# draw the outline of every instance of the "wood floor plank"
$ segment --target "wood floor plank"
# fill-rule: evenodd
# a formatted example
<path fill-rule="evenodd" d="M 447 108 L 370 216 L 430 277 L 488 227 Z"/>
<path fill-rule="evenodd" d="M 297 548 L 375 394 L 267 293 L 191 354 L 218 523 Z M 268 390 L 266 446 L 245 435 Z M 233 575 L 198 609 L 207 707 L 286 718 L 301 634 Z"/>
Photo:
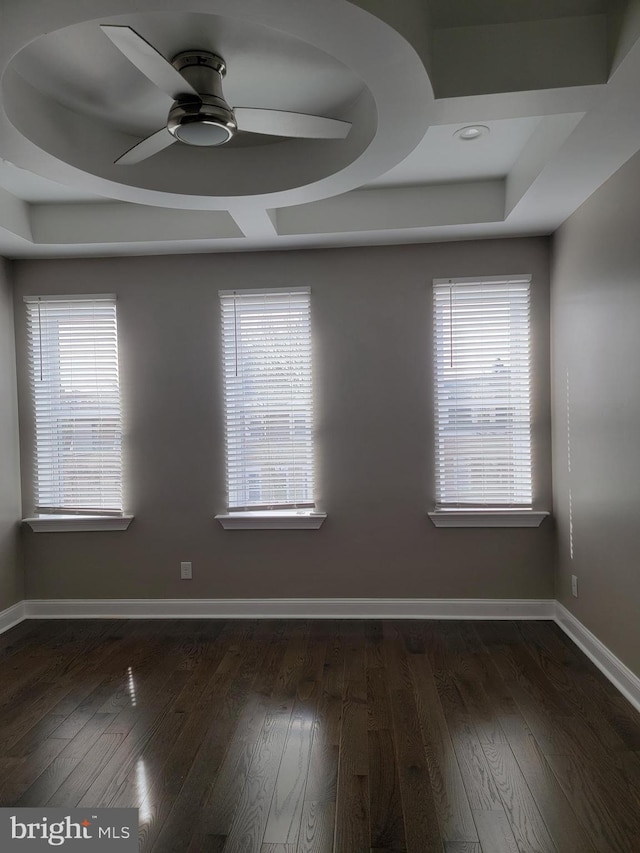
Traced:
<path fill-rule="evenodd" d="M 335 853 L 347 853 L 351 851 L 355 853 L 369 853 L 369 802 L 370 798 L 367 775 L 354 774 L 349 776 L 344 776 L 339 783 L 339 795 L 336 805 L 334 848 Z"/>
<path fill-rule="evenodd" d="M 478 838 L 448 726 L 434 679 L 426 655 L 417 654 L 412 656 L 409 665 L 413 684 L 416 707 L 438 819 L 445 842 L 477 842 Z"/>
<path fill-rule="evenodd" d="M 520 853 L 514 834 L 504 810 L 499 810 L 473 810 L 473 815 L 480 841 L 482 852 L 491 851 L 491 853 Z"/>
<path fill-rule="evenodd" d="M 418 620 L 402 620 L 395 623 L 397 631 L 402 638 L 406 652 L 410 655 L 417 654 L 424 654 L 426 650 L 426 645 L 423 628 L 423 622 Z"/>
<path fill-rule="evenodd" d="M 368 726 L 364 630 L 361 624 L 348 625 L 345 652 L 344 686 L 340 740 L 337 799 L 336 804 L 335 853 L 368 853 L 370 837 L 370 807 L 368 749 Z"/>
<path fill-rule="evenodd" d="M 126 707 L 126 702 L 131 702 L 128 668 L 136 669 L 141 660 L 149 660 L 149 651 L 143 643 L 144 653 L 136 648 L 136 640 L 127 635 L 119 640 L 108 634 L 102 648 L 98 648 L 86 656 L 86 668 L 73 673 L 74 688 L 50 713 L 61 711 L 69 714 L 54 734 L 59 737 L 73 738 L 96 713 L 109 713 L 108 708 L 116 709 Z M 115 697 L 127 697 L 124 701 Z M 116 639 L 115 645 L 111 642 Z"/>
<path fill-rule="evenodd" d="M 27 758 L 18 758 L 9 773 L 5 775 L 0 783 L 0 805 L 12 805 L 16 803 L 66 746 L 67 741 L 58 739 L 48 738 Z"/>
<path fill-rule="evenodd" d="M 0 662 L 28 646 L 32 647 L 42 642 L 43 638 L 48 641 L 51 637 L 52 625 L 51 620 L 24 620 L 16 626 L 0 635 Z M 58 628 L 62 629 L 62 625 L 58 624 Z"/>
<path fill-rule="evenodd" d="M 26 656 L 18 655 L 10 659 L 5 667 L 0 666 L 0 730 L 3 734 L 5 745 L 7 727 L 15 720 L 14 707 L 18 704 L 25 708 L 31 705 L 28 721 L 35 726 L 40 721 L 39 710 L 43 714 L 47 712 L 49 706 L 43 700 L 43 684 L 56 684 L 59 696 L 63 696 L 71 690 L 71 684 L 65 674 L 71 662 L 82 655 L 87 644 L 91 645 L 95 631 L 84 631 L 67 628 L 57 632 L 49 642 L 26 650 Z M 29 731 L 23 725 L 23 732 Z"/>
<path fill-rule="evenodd" d="M 574 715 L 567 716 L 551 714 L 547 714 L 541 706 L 531 696 L 529 692 L 513 684 L 510 688 L 520 714 L 534 735 L 544 754 L 571 752 L 570 738 L 565 737 L 564 731 L 575 731 L 580 724 L 580 720 Z"/>
<path fill-rule="evenodd" d="M 58 706 L 52 708 L 51 715 L 55 714 L 56 710 L 60 705 L 78 701 L 76 705 L 68 714 L 55 730 L 55 736 L 72 740 L 91 718 L 98 714 L 98 708 L 103 705 L 105 695 L 116 692 L 121 682 L 121 677 L 109 677 L 105 679 L 97 676 L 84 679 L 81 688 L 67 695 Z M 106 714 L 112 722 L 115 714 Z"/>
<path fill-rule="evenodd" d="M 611 790 L 607 777 L 603 778 L 596 765 L 590 765 L 570 755 L 551 755 L 547 758 L 576 815 L 591 838 L 599 853 L 629 853 L 640 834 L 637 808 L 626 799 L 620 797 L 621 789 Z"/>
<path fill-rule="evenodd" d="M 518 849 L 517 842 L 500 797 L 472 719 L 469 714 L 462 695 L 449 668 L 446 638 L 429 626 L 427 651 L 436 684 L 439 698 L 441 702 L 477 833 L 483 850 L 489 850 L 498 853 L 515 853 Z"/>
<path fill-rule="evenodd" d="M 269 710 L 251 763 L 246 781 L 238 802 L 225 847 L 225 853 L 259 853 L 261 847 L 275 785 L 277 773 L 281 760 L 294 701 L 290 700 L 277 707 Z"/>
<path fill-rule="evenodd" d="M 636 853 L 640 836 L 640 716 L 569 639 L 552 623 L 343 620 L 164 620 L 26 621 L 0 637 L 0 805 L 73 807 L 79 803 L 140 808 L 140 853 L 532 853 Z"/>
<path fill-rule="evenodd" d="M 543 666 L 555 674 L 557 691 L 566 691 L 578 706 L 583 716 L 608 749 L 618 750 L 621 743 L 623 749 L 629 751 L 640 751 L 640 714 L 613 686 L 586 656 L 565 636 L 566 642 L 560 640 L 556 631 L 557 626 L 546 623 L 534 623 L 529 627 L 522 626 L 520 632 L 528 643 L 534 645 Z"/>
<path fill-rule="evenodd" d="M 404 822 L 395 752 L 388 671 L 389 661 L 389 638 L 383 628 L 375 633 L 366 625 L 365 630 L 366 687 L 369 731 L 368 736 L 368 760 L 370 832 L 370 846 L 372 850 L 393 850 L 404 851 L 406 847 Z M 401 635 L 396 630 L 397 638 L 393 640 L 400 643 Z"/>
<path fill-rule="evenodd" d="M 275 637 L 269 642 L 262 665 L 252 686 L 252 694 L 239 716 L 237 726 L 216 778 L 204 810 L 204 818 L 202 822 L 202 832 L 205 837 L 227 837 L 240 795 L 245 785 L 259 736 L 263 728 L 269 707 L 269 698 L 286 649 L 286 641 L 280 637 Z"/>
<path fill-rule="evenodd" d="M 441 671 L 437 685 L 438 696 L 442 705 L 450 736 L 454 749 L 468 801 L 472 811 L 493 811 L 504 812 L 503 807 L 476 732 L 463 700 L 452 678 L 445 676 Z"/>
<path fill-rule="evenodd" d="M 477 622 L 474 627 L 507 685 L 516 685 L 527 691 L 535 701 L 539 703 L 546 713 L 562 715 L 571 715 L 572 711 L 571 704 L 560 694 L 556 691 L 546 675 L 521 641 L 521 637 L 515 625 L 508 622 L 493 623 Z"/>
<path fill-rule="evenodd" d="M 185 725 L 183 732 L 191 759 L 186 776 L 182 776 L 181 785 L 173 797 L 172 806 L 161 826 L 157 819 L 158 834 L 149 848 L 156 853 L 173 853 L 187 849 L 192 840 L 202 833 L 201 816 L 237 725 L 238 719 L 251 693 L 251 687 L 259 670 L 266 648 L 262 633 L 258 632 L 258 636 L 246 638 L 237 645 L 231 644 L 229 652 L 218 667 L 215 680 L 209 684 L 201 700 L 201 707 L 190 724 Z M 170 785 L 172 781 L 168 773 L 175 774 L 176 763 L 183 760 L 183 755 L 174 755 L 173 763 L 165 765 L 164 774 Z"/>
<path fill-rule="evenodd" d="M 7 756 L 25 757 L 35 752 L 44 741 L 58 731 L 65 720 L 64 715 L 57 715 L 52 712 L 47 714 L 30 728 L 24 735 L 9 748 L 5 751 Z"/>
<path fill-rule="evenodd" d="M 75 807 L 107 764 L 122 742 L 125 736 L 119 733 L 102 733 L 60 785 L 43 805 L 54 807 L 66 808 Z"/>
<path fill-rule="evenodd" d="M 575 850 L 584 853 L 595 853 L 595 849 L 588 835 L 579 822 L 536 740 L 520 716 L 513 715 L 501 719 L 501 724 L 506 734 L 513 753 L 524 776 L 541 815 L 554 841 L 559 853 L 570 853 Z"/>
<path fill-rule="evenodd" d="M 223 853 L 225 842 L 226 844 L 226 836 L 213 836 L 209 835 L 204 837 L 204 839 L 193 839 L 186 853 L 203 853 L 204 850 L 207 853 Z"/>
<path fill-rule="evenodd" d="M 640 753 L 628 751 L 616 756 L 616 765 L 620 770 L 626 782 L 627 786 L 640 808 Z"/>
<path fill-rule="evenodd" d="M 576 666 L 573 658 L 564 644 L 553 642 L 553 635 L 548 633 L 544 629 L 538 630 L 533 626 L 522 624 L 520 631 L 525 645 L 553 685 L 556 691 L 564 697 L 572 707 L 572 713 L 589 726 L 595 736 L 602 744 L 605 750 L 622 751 L 629 749 L 629 744 L 624 741 L 617 732 L 618 725 L 612 726 L 607 714 L 603 713 L 594 699 L 594 690 L 584 691 L 586 667 Z M 607 703 L 610 714 L 612 707 Z"/>
<path fill-rule="evenodd" d="M 233 818 L 224 849 L 226 853 L 259 853 L 263 842 L 277 780 L 277 776 L 284 751 L 299 683 L 305 671 L 305 657 L 309 634 L 308 622 L 299 622 L 292 627 L 291 636 L 279 667 L 262 729 L 259 736 Z"/>
<path fill-rule="evenodd" d="M 307 799 L 304 804 L 299 838 L 296 853 L 334 853 L 335 800 L 316 801 Z"/>
<path fill-rule="evenodd" d="M 62 739 L 64 746 L 51 762 L 16 801 L 16 805 L 23 807 L 41 805 L 49 802 L 59 788 L 95 744 L 97 740 L 104 732 L 112 720 L 112 715 L 106 714 L 95 714 L 72 739 Z M 62 740 L 56 737 L 56 741 Z"/>
<path fill-rule="evenodd" d="M 320 693 L 320 685 L 327 651 L 328 641 L 320 634 L 312 628 L 308 641 L 296 689 L 297 701 L 307 704 L 307 709 L 315 716 Z"/>
<path fill-rule="evenodd" d="M 12 748 L 16 744 L 54 708 L 58 702 L 71 692 L 72 686 L 65 682 L 58 683 L 42 682 L 21 711 L 20 715 L 14 714 L 11 720 L 7 720 L 0 724 L 0 752 L 7 755 Z"/>
<path fill-rule="evenodd" d="M 240 795 L 246 782 L 258 739 L 264 726 L 269 707 L 268 700 L 263 696 L 254 694 L 249 700 L 239 716 L 237 726 L 216 778 L 204 810 L 203 832 L 207 835 L 227 836 L 238 804 Z"/>
<path fill-rule="evenodd" d="M 398 624 L 385 622 L 383 626 L 383 658 L 389 691 L 406 690 L 413 690 L 409 668 L 408 656 L 405 649 L 402 633 Z"/>
<path fill-rule="evenodd" d="M 505 744 L 485 744 L 483 749 L 520 851 L 524 853 L 557 853 L 557 848 L 550 834 L 509 745 Z"/>
<path fill-rule="evenodd" d="M 307 703 L 296 702 L 290 719 L 271 804 L 263 838 L 263 844 L 296 845 L 299 836 L 312 741 L 315 709 L 310 710 Z"/>
<path fill-rule="evenodd" d="M 406 849 L 405 832 L 397 766 L 395 760 L 395 747 L 391 730 L 369 730 L 368 738 L 370 810 L 370 845 L 372 849 L 385 849 L 402 850 Z"/>
<path fill-rule="evenodd" d="M 506 743 L 507 739 L 499 724 L 503 716 L 517 713 L 516 703 L 508 687 L 473 628 L 472 624 L 462 624 L 459 634 L 448 637 L 447 646 L 449 666 L 457 686 L 471 715 L 481 743 Z"/>
<path fill-rule="evenodd" d="M 273 696 L 285 698 L 295 698 L 305 663 L 305 657 L 309 640 L 309 621 L 294 622 L 290 630 L 290 637 L 281 666 L 278 671 L 272 693 Z"/>
<path fill-rule="evenodd" d="M 323 803 L 330 801 L 335 805 L 337 790 L 337 780 L 342 719 L 342 712 L 345 672 L 345 648 L 341 637 L 336 637 L 327 649 L 320 688 L 320 698 L 316 716 L 305 799 L 310 802 Z"/>
<path fill-rule="evenodd" d="M 313 737 L 297 853 L 333 853 L 342 712 L 344 685 L 345 655 L 344 643 L 338 627 L 334 625 L 335 636 L 327 638 L 327 645 L 320 689 L 320 697 L 313 728 Z"/>
<path fill-rule="evenodd" d="M 394 724 L 394 731 L 401 796 L 403 807 L 407 853 L 420 853 L 424 850 L 443 853 L 444 847 L 441 833 L 439 828 L 433 790 L 430 783 L 429 774 L 413 693 L 408 690 L 391 692 Z"/>
<path fill-rule="evenodd" d="M 590 703 L 585 691 L 584 701 L 578 699 L 574 701 L 571 716 L 550 714 L 546 713 L 540 703 L 532 697 L 530 692 L 512 684 L 510 689 L 526 722 L 544 755 L 556 754 L 573 755 L 587 754 L 591 759 L 609 768 L 614 778 L 622 772 L 631 784 L 632 776 L 640 780 L 640 763 L 632 752 L 628 751 L 623 740 L 609 723 L 605 714 L 601 714 L 598 708 Z M 557 654 L 557 661 L 565 663 L 568 677 L 572 679 L 578 669 L 585 672 L 587 659 L 575 661 L 571 660 L 572 652 L 554 638 L 547 648 L 550 654 Z M 548 626 L 544 623 L 543 635 L 547 643 Z M 532 634 L 531 629 L 523 627 L 522 633 Z"/>
<path fill-rule="evenodd" d="M 364 626 L 365 642 L 365 663 L 367 670 L 384 668 L 383 639 L 384 638 L 383 625 L 382 621 L 367 621 Z"/>
<path fill-rule="evenodd" d="M 159 670 L 162 674 L 160 681 L 166 683 L 158 685 L 156 696 L 152 711 L 138 714 L 132 726 L 123 727 L 117 724 L 122 715 L 118 714 L 107 729 L 107 734 L 121 734 L 123 738 L 121 743 L 85 792 L 77 805 L 89 807 L 107 807 L 115 797 L 119 788 L 125 781 L 130 770 L 135 766 L 146 744 L 153 738 L 162 739 L 177 731 L 177 723 L 182 723 L 182 717 L 170 713 L 170 708 L 182 684 L 182 678 L 172 684 L 172 679 L 167 677 L 167 671 Z"/>
<path fill-rule="evenodd" d="M 640 751 L 640 729 L 639 725 L 640 713 L 625 698 L 596 666 L 581 651 L 577 646 L 557 625 L 545 623 L 548 631 L 561 639 L 570 651 L 574 660 L 582 660 L 582 666 L 577 665 L 575 672 L 580 673 L 579 680 L 581 688 L 590 696 L 609 720 L 610 724 L 625 743 L 629 751 Z"/>
<path fill-rule="evenodd" d="M 69 627 L 59 620 L 54 623 L 44 623 L 34 630 L 28 641 L 17 642 L 14 649 L 9 645 L 5 647 L 9 652 L 5 655 L 0 656 L 0 710 L 4 709 L 10 702 L 10 696 L 26 682 L 33 682 L 47 665 L 54 650 L 67 639 L 74 636 Z M 3 635 L 8 639 L 15 628 Z"/>
<path fill-rule="evenodd" d="M 210 664 L 204 680 L 201 672 L 194 668 L 191 675 L 193 682 L 190 697 L 195 706 L 188 709 L 194 712 L 188 726 L 184 727 L 176 741 L 168 744 L 164 760 L 158 761 L 159 769 L 150 782 L 151 805 L 141 814 L 143 849 L 148 850 L 157 837 L 171 809 L 188 773 L 206 730 L 208 723 L 207 709 L 212 698 L 232 679 L 241 660 L 237 650 L 237 632 L 229 633 L 226 638 L 229 642 L 214 640 L 211 646 L 213 651 L 203 666 Z M 171 709 L 172 713 L 180 713 L 182 700 L 187 692 L 188 685 L 180 691 Z M 243 623 L 243 630 L 248 630 L 248 623 Z M 137 786 L 137 775 L 132 782 Z"/>
<path fill-rule="evenodd" d="M 375 731 L 384 730 L 388 731 L 392 728 L 392 724 L 389 704 L 388 691 L 389 687 L 387 681 L 386 668 L 380 667 L 366 667 L 366 677 L 368 722 L 369 729 Z"/>
<path fill-rule="evenodd" d="M 29 659 L 22 661 L 12 658 L 13 664 L 20 667 L 15 677 L 6 677 L 0 674 L 0 684 L 12 686 L 3 689 L 0 701 L 0 729 L 4 728 L 6 723 L 12 716 L 12 707 L 18 701 L 24 705 L 30 702 L 32 697 L 41 700 L 45 684 L 56 684 L 60 690 L 59 696 L 63 696 L 78 685 L 71 670 L 78 661 L 86 672 L 88 653 L 102 648 L 107 629 L 99 623 L 65 625 L 64 630 L 56 632 L 50 641 L 34 649 Z M 40 721 L 37 713 L 31 719 L 33 726 Z M 19 684 L 21 690 L 16 694 L 15 689 Z M 40 704 L 44 714 L 46 706 Z M 63 689 L 64 684 L 68 686 L 68 691 Z M 31 711 L 37 711 L 37 704 Z"/>
<path fill-rule="evenodd" d="M 290 721 L 263 840 L 263 844 L 296 845 L 300 832 L 318 704 L 320 699 L 322 678 L 327 648 L 326 640 L 310 636 L 296 689 L 296 698 Z"/>
<path fill-rule="evenodd" d="M 148 739 L 141 739 L 140 744 L 137 748 L 128 747 L 128 753 L 116 772 L 111 768 L 111 779 L 104 789 L 99 801 L 105 807 L 137 808 L 142 806 L 143 801 L 148 800 L 151 794 L 149 780 L 157 774 L 166 754 L 166 744 L 175 742 L 179 737 L 185 722 L 186 715 L 182 712 L 175 712 L 170 708 L 161 718 L 156 729 Z M 111 760 L 117 762 L 120 757 L 116 754 Z"/>

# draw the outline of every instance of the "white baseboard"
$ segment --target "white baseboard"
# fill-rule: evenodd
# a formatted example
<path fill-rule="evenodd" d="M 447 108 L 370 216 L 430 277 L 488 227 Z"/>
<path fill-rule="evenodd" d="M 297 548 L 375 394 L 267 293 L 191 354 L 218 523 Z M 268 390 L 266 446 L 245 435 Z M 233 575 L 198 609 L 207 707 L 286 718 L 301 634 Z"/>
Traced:
<path fill-rule="evenodd" d="M 30 600 L 25 602 L 27 618 L 291 618 L 325 618 L 460 619 L 554 619 L 554 600 L 504 599 L 317 599 L 190 599 Z"/>
<path fill-rule="evenodd" d="M 25 613 L 25 601 L 21 601 L 0 612 L 0 634 L 8 630 L 21 622 L 26 618 Z"/>
<path fill-rule="evenodd" d="M 593 662 L 619 691 L 640 711 L 640 679 L 565 607 L 556 601 L 555 620 L 560 627 Z"/>

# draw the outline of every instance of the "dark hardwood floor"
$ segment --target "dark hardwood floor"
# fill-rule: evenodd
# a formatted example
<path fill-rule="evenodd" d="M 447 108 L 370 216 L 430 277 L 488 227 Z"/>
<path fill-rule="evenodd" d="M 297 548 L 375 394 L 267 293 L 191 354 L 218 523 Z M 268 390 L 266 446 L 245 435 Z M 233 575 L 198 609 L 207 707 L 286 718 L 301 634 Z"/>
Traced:
<path fill-rule="evenodd" d="M 95 621 L 27 621 L 0 637 L 0 806 L 134 806 L 140 809 L 140 850 L 150 853 L 464 853 L 633 853 L 640 850 L 640 716 L 552 622 L 212 621 Z"/>

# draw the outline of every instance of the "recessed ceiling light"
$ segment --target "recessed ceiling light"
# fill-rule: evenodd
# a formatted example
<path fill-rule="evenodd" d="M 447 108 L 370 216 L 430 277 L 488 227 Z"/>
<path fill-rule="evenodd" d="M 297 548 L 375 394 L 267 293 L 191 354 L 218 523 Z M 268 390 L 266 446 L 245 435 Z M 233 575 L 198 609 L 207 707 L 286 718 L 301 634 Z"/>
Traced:
<path fill-rule="evenodd" d="M 466 126 L 459 129 L 454 133 L 454 137 L 464 141 L 470 141 L 478 139 L 489 134 L 489 127 L 482 125 L 472 125 L 470 126 Z"/>

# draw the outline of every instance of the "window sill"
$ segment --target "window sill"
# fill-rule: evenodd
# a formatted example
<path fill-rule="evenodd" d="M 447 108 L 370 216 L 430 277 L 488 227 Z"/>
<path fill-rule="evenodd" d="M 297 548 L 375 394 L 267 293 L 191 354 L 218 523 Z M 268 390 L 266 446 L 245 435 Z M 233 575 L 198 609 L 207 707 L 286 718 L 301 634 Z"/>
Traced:
<path fill-rule="evenodd" d="M 267 511 L 261 510 L 258 511 L 233 512 L 215 515 L 215 518 L 225 530 L 266 529 L 319 529 L 326 518 L 326 513 L 317 512 L 312 510 L 273 510 Z"/>
<path fill-rule="evenodd" d="M 488 509 L 453 509 L 449 510 L 438 510 L 427 514 L 436 527 L 460 528 L 513 527 L 538 527 L 549 514 L 548 512 L 514 509 L 516 510 L 502 509 L 498 510 Z"/>
<path fill-rule="evenodd" d="M 42 515 L 23 519 L 23 523 L 28 524 L 35 533 L 48 532 L 75 532 L 98 531 L 123 531 L 127 529 L 133 519 L 132 515 L 114 516 L 103 516 L 97 515 L 89 516 L 67 515 Z"/>

